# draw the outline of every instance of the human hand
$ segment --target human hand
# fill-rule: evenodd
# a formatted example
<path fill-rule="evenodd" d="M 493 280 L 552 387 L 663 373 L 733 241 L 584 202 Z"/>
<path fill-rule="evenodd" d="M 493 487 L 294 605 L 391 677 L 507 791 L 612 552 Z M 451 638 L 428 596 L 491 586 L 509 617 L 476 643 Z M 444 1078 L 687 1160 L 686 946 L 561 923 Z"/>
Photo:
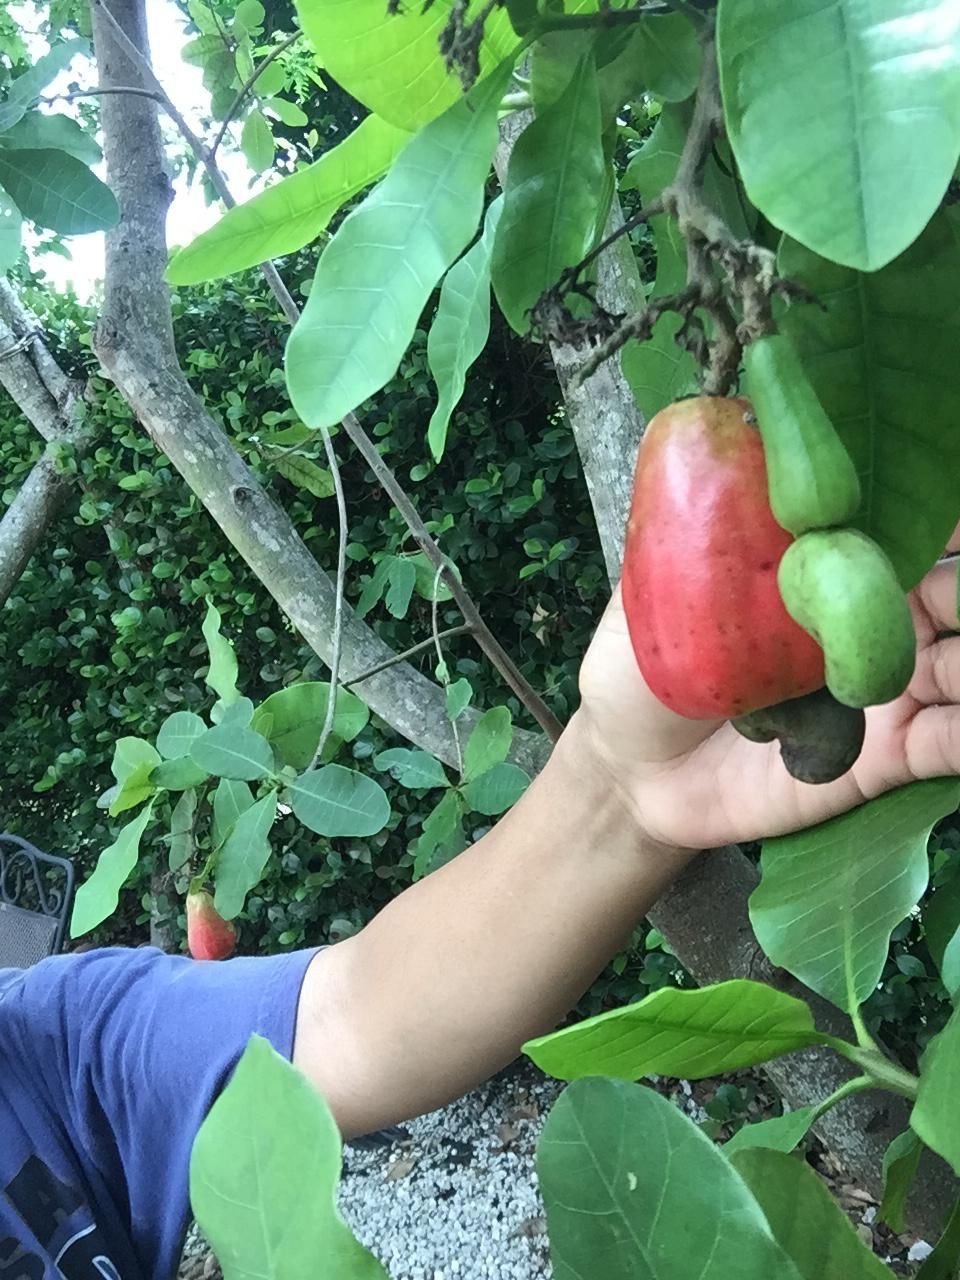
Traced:
<path fill-rule="evenodd" d="M 897 786 L 919 779 L 960 774 L 960 636 L 937 638 L 958 627 L 956 564 L 935 566 L 910 596 L 917 642 L 917 664 L 908 690 L 894 702 L 867 710 L 865 744 L 856 765 L 836 782 L 816 786 L 795 781 L 782 765 L 778 743 L 762 745 L 747 741 L 727 722 L 686 720 L 659 703 L 642 679 L 631 646 L 618 587 L 584 660 L 580 678 L 582 705 L 578 715 L 591 764 L 602 770 L 648 836 L 670 847 L 704 848 L 780 834 L 814 825 Z M 960 545 L 960 530 L 950 545 Z"/>

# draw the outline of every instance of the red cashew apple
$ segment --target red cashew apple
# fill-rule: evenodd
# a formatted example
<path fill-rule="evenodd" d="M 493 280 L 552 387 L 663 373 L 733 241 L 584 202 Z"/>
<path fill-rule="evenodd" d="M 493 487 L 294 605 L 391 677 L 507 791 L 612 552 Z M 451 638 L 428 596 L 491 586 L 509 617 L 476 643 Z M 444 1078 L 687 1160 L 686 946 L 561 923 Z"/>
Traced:
<path fill-rule="evenodd" d="M 188 946 L 191 957 L 198 960 L 221 960 L 230 957 L 235 950 L 236 936 L 234 926 L 216 911 L 212 897 L 208 892 L 196 891 L 187 894 L 186 905 Z"/>
<path fill-rule="evenodd" d="M 656 415 L 647 428 L 638 457 L 623 567 L 623 601 L 632 643 L 642 675 L 657 698 L 676 713 L 691 719 L 732 718 L 810 693 L 825 684 L 821 647 L 786 613 L 777 584 L 778 563 L 794 538 L 775 521 L 769 504 L 763 444 L 747 399 L 699 397 L 677 402 Z"/>

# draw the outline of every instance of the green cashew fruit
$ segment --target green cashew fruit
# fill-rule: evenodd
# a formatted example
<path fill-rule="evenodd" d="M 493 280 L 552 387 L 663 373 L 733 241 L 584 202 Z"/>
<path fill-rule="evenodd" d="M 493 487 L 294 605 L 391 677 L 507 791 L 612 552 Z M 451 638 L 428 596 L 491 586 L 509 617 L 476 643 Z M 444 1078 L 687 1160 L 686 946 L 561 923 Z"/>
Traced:
<path fill-rule="evenodd" d="M 795 779 L 812 784 L 825 784 L 842 776 L 855 764 L 862 748 L 865 731 L 865 712 L 840 704 L 825 687 L 807 695 L 747 714 L 732 721 L 735 728 L 750 741 L 765 743 L 779 739 L 781 758 L 786 769 Z"/>
<path fill-rule="evenodd" d="M 789 546 L 779 565 L 778 584 L 787 612 L 819 643 L 824 652 L 826 685 L 835 698 L 846 706 L 857 708 L 885 703 L 899 696 L 909 684 L 915 664 L 915 636 L 909 607 L 891 562 L 873 540 L 856 530 L 840 529 L 805 533 Z"/>
<path fill-rule="evenodd" d="M 746 390 L 753 406 L 764 445 L 770 505 L 778 524 L 796 536 L 813 529 L 848 525 L 860 505 L 861 493 L 856 469 L 844 445 L 820 403 L 791 341 L 783 335 L 772 335 L 750 342 L 745 351 Z"/>

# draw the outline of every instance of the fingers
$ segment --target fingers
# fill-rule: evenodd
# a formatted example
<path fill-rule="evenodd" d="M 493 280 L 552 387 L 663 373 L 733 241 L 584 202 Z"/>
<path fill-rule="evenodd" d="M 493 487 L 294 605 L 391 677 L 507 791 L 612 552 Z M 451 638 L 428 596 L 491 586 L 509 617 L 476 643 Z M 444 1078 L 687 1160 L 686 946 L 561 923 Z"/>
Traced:
<path fill-rule="evenodd" d="M 960 703 L 960 637 L 950 637 L 931 644 L 918 652 L 916 668 L 909 687 L 909 693 L 919 702 L 926 705 Z"/>
<path fill-rule="evenodd" d="M 960 774 L 960 706 L 927 706 L 917 713 L 908 727 L 904 746 L 906 761 L 910 773 L 914 778 L 921 779 L 950 776 Z"/>
<path fill-rule="evenodd" d="M 958 564 L 937 564 L 925 577 L 916 589 L 916 594 L 923 608 L 938 631 L 956 630 L 960 624 L 958 620 Z"/>

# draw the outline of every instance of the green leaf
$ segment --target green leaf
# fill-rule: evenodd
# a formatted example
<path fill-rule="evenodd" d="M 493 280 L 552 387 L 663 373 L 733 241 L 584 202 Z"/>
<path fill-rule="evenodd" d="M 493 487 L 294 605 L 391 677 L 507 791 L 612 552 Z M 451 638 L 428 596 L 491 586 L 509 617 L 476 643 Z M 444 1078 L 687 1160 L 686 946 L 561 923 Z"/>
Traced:
<path fill-rule="evenodd" d="M 111 771 L 117 782 L 121 785 L 145 765 L 152 768 L 160 763 L 160 757 L 153 745 L 143 739 L 128 736 L 116 740 L 111 766 Z"/>
<path fill-rule="evenodd" d="M 312 762 L 318 746 L 328 707 L 330 685 L 325 682 L 305 682 L 293 684 L 269 696 L 255 711 L 251 727 L 264 735 L 273 747 L 282 763 L 300 770 L 306 769 Z M 354 741 L 369 721 L 369 709 L 357 696 L 342 688 L 338 688 L 332 733 L 343 742 Z"/>
<path fill-rule="evenodd" d="M 277 814 L 277 793 L 272 791 L 253 804 L 238 816 L 218 853 L 215 866 L 215 908 L 226 919 L 232 919 L 242 911 L 247 895 L 260 881 L 271 851 L 268 837 Z"/>
<path fill-rule="evenodd" d="M 817 1031 L 807 1003 L 760 983 L 737 979 L 693 990 L 661 989 L 642 1000 L 528 1042 L 522 1049 L 541 1069 L 561 1079 L 574 1079 L 589 1075 L 605 1075 L 632 1080 L 654 1073 L 700 1079 L 760 1063 L 810 1045 L 831 1043 L 831 1038 Z"/>
<path fill-rule="evenodd" d="M 752 1148 L 734 1155 L 733 1164 L 757 1200 L 778 1243 L 790 1258 L 803 1280 L 890 1280 L 891 1273 L 859 1238 L 851 1222 L 819 1177 L 806 1162 L 779 1151 Z"/>
<path fill-rule="evenodd" d="M 795 834 L 764 841 L 761 860 L 762 880 L 750 899 L 750 918 L 759 942 L 768 957 L 837 1006 L 850 1012 L 850 997 L 859 1005 L 876 989 L 887 957 L 891 931 L 910 914 L 926 888 L 928 878 L 927 839 L 934 823 L 959 806 L 960 784 L 952 778 L 915 783 L 885 794 L 840 817 Z"/>
<path fill-rule="evenodd" d="M 153 787 L 162 788 L 169 791 L 181 791 L 201 786 L 209 777 L 208 772 L 200 767 L 187 755 L 176 759 L 164 761 L 150 772 L 149 780 Z"/>
<path fill-rule="evenodd" d="M 171 872 L 176 872 L 188 863 L 193 854 L 195 846 L 193 830 L 197 806 L 197 792 L 192 789 L 184 790 L 172 812 L 169 840 L 169 868 Z"/>
<path fill-rule="evenodd" d="M 933 961 L 942 975 L 943 961 L 947 947 L 960 926 L 960 875 L 955 875 L 948 882 L 937 887 L 922 903 L 922 918 L 925 940 Z"/>
<path fill-rule="evenodd" d="M 22 244 L 22 218 L 18 208 L 4 190 L 0 186 L 0 274 L 5 273 L 19 261 Z"/>
<path fill-rule="evenodd" d="M 500 706 L 486 711 L 477 722 L 467 742 L 464 754 L 464 781 L 469 782 L 478 778 L 494 766 L 505 760 L 510 748 L 513 732 L 511 715 L 507 707 Z"/>
<path fill-rule="evenodd" d="M 960 513 L 960 498 L 951 477 L 960 470 L 960 436 L 954 428 L 960 416 L 960 385 L 951 373 L 960 338 L 960 320 L 956 300 L 960 293 L 960 223 L 949 209 L 936 217 L 916 243 L 899 260 L 871 276 L 835 266 L 787 240 L 780 250 L 781 271 L 813 291 L 822 306 L 792 306 L 780 325 L 795 344 L 822 404 L 842 438 L 860 474 L 863 502 L 854 524 L 876 540 L 891 558 L 906 589 L 914 586 L 941 553 Z"/>
<path fill-rule="evenodd" d="M 649 92 L 666 102 L 679 102 L 689 98 L 696 88 L 701 66 L 701 46 L 692 23 L 682 14 L 675 13 L 649 17 L 636 23 L 625 55 L 636 63 L 645 86 Z"/>
<path fill-rule="evenodd" d="M 234 13 L 234 22 L 248 32 L 258 32 L 263 26 L 266 14 L 264 5 L 258 0 L 239 0 Z"/>
<path fill-rule="evenodd" d="M 530 776 L 519 767 L 507 762 L 500 762 L 462 787 L 463 796 L 469 810 L 488 816 L 494 816 L 504 813 L 518 801 L 530 784 Z"/>
<path fill-rule="evenodd" d="M 588 1079 L 569 1086 L 552 1109 L 539 1142 L 537 1168 L 546 1210 L 555 1280 L 572 1280 L 602 1276 L 604 1280 L 791 1280 L 799 1280 L 798 1273 L 773 1237 L 762 1211 L 746 1185 L 711 1141 L 679 1110 L 652 1090 L 617 1080 Z"/>
<path fill-rule="evenodd" d="M 389 571 L 389 585 L 385 598 L 385 604 L 388 610 L 394 617 L 402 619 L 406 616 L 416 583 L 416 568 L 409 558 L 397 556 L 393 559 Z"/>
<path fill-rule="evenodd" d="M 944 1028 L 929 1044 L 923 1058 L 917 1098 L 911 1116 L 911 1127 L 924 1142 L 947 1161 L 956 1173 L 960 1174 L 960 1112 L 955 1104 L 960 1092 L 960 1008 L 954 1012 Z"/>
<path fill-rule="evenodd" d="M 46 149 L 0 149 L 0 184 L 18 207 L 22 215 L 40 226 L 67 235 L 80 234 L 103 230 L 113 226 L 119 218 L 119 208 L 113 194 L 82 161 L 62 150 Z"/>
<path fill-rule="evenodd" d="M 259 110 L 254 109 L 245 120 L 241 134 L 241 148 L 248 163 L 255 172 L 262 173 L 272 165 L 275 153 L 275 142 L 268 122 Z"/>
<path fill-rule="evenodd" d="M 729 1159 L 735 1152 L 757 1147 L 776 1150 L 787 1153 L 792 1151 L 806 1135 L 817 1117 L 819 1108 L 814 1104 L 765 1120 L 743 1125 L 723 1147 L 724 1153 Z"/>
<path fill-rule="evenodd" d="M 300 23 L 316 51 L 318 62 L 348 93 L 384 119 L 411 132 L 419 129 L 459 100 L 462 92 L 458 78 L 448 71 L 438 51 L 440 36 L 450 17 L 452 0 L 435 0 L 425 11 L 420 4 L 404 4 L 398 14 L 388 14 L 385 0 L 295 0 Z M 486 75 L 517 46 L 507 13 L 494 13 L 486 17 L 480 54 L 481 73 Z M 475 18 L 483 6 L 480 0 L 469 0 L 464 17 Z"/>
<path fill-rule="evenodd" d="M 330 498 L 335 492 L 333 478 L 331 472 L 310 459 L 293 454 L 288 454 L 275 460 L 274 465 L 276 471 L 302 489 L 319 499 Z"/>
<path fill-rule="evenodd" d="M 461 798 L 455 790 L 449 789 L 443 796 L 424 821 L 421 835 L 411 845 L 411 851 L 415 856 L 411 875 L 416 882 L 449 859 L 463 848 L 462 822 L 463 812 Z"/>
<path fill-rule="evenodd" d="M 108 813 L 113 817 L 138 806 L 153 795 L 156 789 L 152 779 L 153 765 L 146 763 L 141 763 L 136 766 L 117 788 L 109 804 Z"/>
<path fill-rule="evenodd" d="M 427 438 L 434 460 L 440 461 L 444 451 L 450 418 L 464 391 L 467 372 L 483 351 L 489 335 L 490 317 L 490 264 L 493 242 L 502 209 L 502 197 L 498 197 L 488 208 L 483 234 L 472 247 L 449 271 L 443 281 L 437 311 L 428 336 L 427 349 L 428 364 L 438 388 L 438 400 L 428 426 Z"/>
<path fill-rule="evenodd" d="M 440 787 L 448 787 L 450 783 L 442 764 L 434 757 L 423 751 L 403 748 L 395 748 L 378 753 L 373 762 L 377 769 L 390 772 L 391 776 L 402 786 L 417 789 L 426 789 Z"/>
<path fill-rule="evenodd" d="M 538 0 L 505 0 L 505 6 L 515 32 L 519 35 L 525 35 L 536 27 L 538 18 Z"/>
<path fill-rule="evenodd" d="M 254 705 L 249 698 L 239 696 L 228 702 L 219 699 L 210 710 L 210 717 L 214 724 L 224 726 L 231 725 L 236 727 L 245 728 L 249 727 L 254 713 Z"/>
<path fill-rule="evenodd" d="M 529 311 L 547 289 L 556 284 L 563 270 L 578 263 L 591 247 L 596 229 L 598 205 L 606 168 L 601 136 L 600 100 L 593 52 L 583 57 L 563 95 L 532 122 L 518 138 L 511 155 L 504 190 L 504 204 L 495 239 L 491 267 L 493 286 L 502 312 L 518 334 L 526 333 L 530 325 Z"/>
<path fill-rule="evenodd" d="M 94 871 L 76 893 L 71 920 L 70 932 L 72 938 L 77 938 L 95 928 L 110 916 L 117 908 L 120 890 L 137 863 L 141 838 L 152 815 L 152 799 L 136 818 L 122 828 L 113 843 L 101 853 Z"/>
<path fill-rule="evenodd" d="M 338 1127 L 322 1095 L 263 1038 L 253 1035 L 226 1088 L 215 1101 L 194 1142 L 190 1162 L 190 1200 L 197 1221 L 216 1252 L 226 1280 L 247 1280 L 254 1276 L 275 1280 L 314 1275 L 321 1257 L 325 1274 L 338 1280 L 389 1280 L 378 1261 L 357 1242 L 339 1214 L 335 1193 L 342 1163 L 342 1149 Z M 290 1212 L 290 1205 L 298 1205 L 302 1211 Z"/>
<path fill-rule="evenodd" d="M 58 114 L 54 115 L 35 110 L 28 113 L 11 129 L 2 135 L 2 147 L 14 149 L 52 149 L 66 152 L 88 165 L 97 164 L 102 158 L 102 153 L 94 137 L 68 116 Z"/>
<path fill-rule="evenodd" d="M 45 87 L 68 67 L 74 57 L 89 50 L 88 41 L 81 39 L 68 39 L 52 48 L 35 62 L 33 66 L 10 83 L 0 107 L 0 135 L 12 128 L 38 100 Z"/>
<path fill-rule="evenodd" d="M 201 717 L 191 712 L 180 711 L 172 713 L 162 724 L 157 736 L 156 745 L 158 751 L 165 760 L 174 760 L 189 754 L 194 741 L 207 731 L 207 727 Z"/>
<path fill-rule="evenodd" d="M 473 695 L 473 690 L 469 681 L 465 678 L 461 678 L 446 687 L 446 709 L 448 718 L 454 723 L 468 707 Z"/>
<path fill-rule="evenodd" d="M 415 589 L 418 595 L 429 601 L 445 602 L 452 598 L 452 592 L 445 582 L 439 579 L 435 568 L 423 552 L 419 552 L 407 558 L 414 564 L 417 576 Z M 452 571 L 459 580 L 460 575 L 455 566 L 451 566 Z"/>
<path fill-rule="evenodd" d="M 271 775 L 275 765 L 273 750 L 269 742 L 254 730 L 228 724 L 215 726 L 194 742 L 190 757 L 200 768 L 217 777 L 235 780 L 254 781 Z"/>
<path fill-rule="evenodd" d="M 288 389 L 300 419 L 311 426 L 333 425 L 393 377 L 434 287 L 473 236 L 481 214 L 484 184 L 498 136 L 497 107 L 511 68 L 506 64 L 418 134 L 400 153 L 383 182 L 346 218 L 324 251 L 305 308 L 287 343 L 286 362 Z"/>
<path fill-rule="evenodd" d="M 166 273 L 169 283 L 187 285 L 224 277 L 271 259 L 295 252 L 319 237 L 341 206 L 381 176 L 409 138 L 409 134 L 371 115 L 361 122 L 353 132 L 313 164 L 300 169 L 225 214 L 220 221 L 174 255 Z"/>
<path fill-rule="evenodd" d="M 309 126 L 309 117 L 298 105 L 282 97 L 269 97 L 263 100 L 264 109 L 273 113 L 287 126 L 297 128 Z M 258 92 L 262 94 L 266 91 L 258 85 Z M 268 76 L 273 66 L 278 65 L 272 63 L 272 67 L 267 69 Z M 375 119 L 375 117 L 368 117 L 368 119 Z"/>
<path fill-rule="evenodd" d="M 240 697 L 237 687 L 238 666 L 235 652 L 232 645 L 221 633 L 221 615 L 213 603 L 208 603 L 207 609 L 202 627 L 202 632 L 207 645 L 209 657 L 209 669 L 205 679 L 206 684 L 215 691 L 222 703 L 229 705 Z"/>
<path fill-rule="evenodd" d="M 224 778 L 220 781 L 213 795 L 213 818 L 211 834 L 212 845 L 215 850 L 219 848 L 232 830 L 239 817 L 254 804 L 254 798 L 248 785 L 244 782 Z"/>
<path fill-rule="evenodd" d="M 960 1270 L 960 1201 L 954 1208 L 939 1240 L 934 1249 L 916 1273 L 915 1280 L 955 1280 Z"/>
<path fill-rule="evenodd" d="M 799 10 L 761 0 L 739 0 L 719 5 L 718 48 L 727 130 L 750 199 L 774 225 L 827 259 L 868 272 L 882 268 L 911 244 L 937 209 L 960 156 L 960 11 L 951 0 L 911 0 L 897 11 L 880 10 L 856 0 L 807 5 Z"/>
<path fill-rule="evenodd" d="M 327 837 L 342 836 L 362 837 L 375 835 L 384 828 L 390 817 L 390 804 L 387 795 L 377 782 L 354 770 L 332 764 L 315 771 L 306 772 L 290 784 L 291 805 L 297 818 L 312 831 Z"/>
<path fill-rule="evenodd" d="M 948 993 L 955 1002 L 960 994 L 960 926 L 955 933 L 945 949 L 941 969 L 942 979 Z"/>
<path fill-rule="evenodd" d="M 896 1233 L 904 1232 L 906 1203 L 922 1152 L 922 1145 L 913 1130 L 906 1130 L 893 1139 L 885 1152 L 883 1160 L 883 1171 L 884 1183 L 882 1200 L 876 1216 Z"/>

